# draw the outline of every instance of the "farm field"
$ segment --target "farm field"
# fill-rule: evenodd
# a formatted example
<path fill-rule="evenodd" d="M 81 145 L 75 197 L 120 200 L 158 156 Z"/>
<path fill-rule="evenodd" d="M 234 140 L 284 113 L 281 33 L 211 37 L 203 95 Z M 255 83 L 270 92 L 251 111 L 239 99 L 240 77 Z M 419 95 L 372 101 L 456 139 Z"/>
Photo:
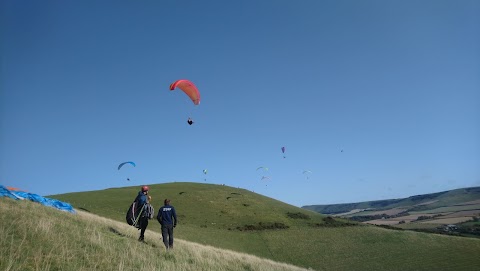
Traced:
<path fill-rule="evenodd" d="M 444 225 L 445 224 L 454 224 L 466 222 L 472 220 L 472 217 L 465 217 L 459 216 L 461 217 L 442 218 L 419 222 L 419 223 L 438 224 Z"/>
<path fill-rule="evenodd" d="M 458 205 L 441 207 L 429 210 L 419 211 L 412 211 L 409 213 L 416 214 L 439 214 L 452 212 L 467 211 L 472 211 L 479 210 L 480 212 L 480 204 L 471 204 L 465 205 L 461 204 L 463 205 Z"/>

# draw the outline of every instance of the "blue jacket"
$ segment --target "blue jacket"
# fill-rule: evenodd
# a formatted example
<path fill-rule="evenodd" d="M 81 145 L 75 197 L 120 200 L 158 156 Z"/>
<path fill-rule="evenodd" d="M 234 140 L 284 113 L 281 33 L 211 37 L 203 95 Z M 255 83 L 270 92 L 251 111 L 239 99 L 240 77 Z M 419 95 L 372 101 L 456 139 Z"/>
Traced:
<path fill-rule="evenodd" d="M 165 205 L 165 206 L 160 207 L 159 212 L 157 216 L 158 221 L 163 225 L 175 225 L 176 227 L 177 222 L 177 218 L 175 209 L 173 206 L 169 205 Z"/>
<path fill-rule="evenodd" d="M 142 206 L 147 203 L 147 196 L 141 191 L 140 190 L 137 196 L 134 201 L 137 201 L 138 202 L 138 206 Z"/>

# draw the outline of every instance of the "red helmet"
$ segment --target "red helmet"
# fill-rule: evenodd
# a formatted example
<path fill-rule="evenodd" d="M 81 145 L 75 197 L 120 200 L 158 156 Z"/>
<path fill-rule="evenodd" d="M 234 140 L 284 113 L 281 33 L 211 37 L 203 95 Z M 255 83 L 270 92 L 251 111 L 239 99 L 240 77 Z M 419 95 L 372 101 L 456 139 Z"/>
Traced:
<path fill-rule="evenodd" d="M 145 192 L 149 190 L 149 187 L 147 186 L 142 186 L 141 191 L 144 192 Z"/>

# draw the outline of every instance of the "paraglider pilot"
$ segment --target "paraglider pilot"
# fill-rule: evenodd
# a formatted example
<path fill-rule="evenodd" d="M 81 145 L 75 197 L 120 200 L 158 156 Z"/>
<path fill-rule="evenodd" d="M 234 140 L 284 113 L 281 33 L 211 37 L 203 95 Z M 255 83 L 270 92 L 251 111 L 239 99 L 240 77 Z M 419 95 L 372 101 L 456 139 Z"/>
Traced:
<path fill-rule="evenodd" d="M 147 186 L 142 186 L 141 190 L 138 194 L 135 200 L 138 204 L 138 206 L 144 206 L 139 222 L 139 229 L 141 230 L 140 235 L 138 240 L 140 241 L 144 241 L 144 234 L 146 229 L 148 225 L 148 221 L 149 217 L 147 215 L 147 204 L 149 204 L 147 196 L 149 191 L 149 187 Z"/>
<path fill-rule="evenodd" d="M 187 121 L 188 124 L 191 125 L 194 123 L 192 119 L 189 117 Z"/>

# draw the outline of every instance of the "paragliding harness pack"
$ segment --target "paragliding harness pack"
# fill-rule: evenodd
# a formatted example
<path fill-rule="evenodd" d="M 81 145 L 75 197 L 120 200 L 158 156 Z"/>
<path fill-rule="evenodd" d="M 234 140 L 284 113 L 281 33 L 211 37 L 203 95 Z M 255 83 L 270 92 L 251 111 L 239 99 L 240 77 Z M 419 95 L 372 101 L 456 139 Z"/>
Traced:
<path fill-rule="evenodd" d="M 130 206 L 127 212 L 126 216 L 126 220 L 128 224 L 137 228 L 140 228 L 139 221 L 143 212 L 144 209 L 147 204 L 142 205 L 144 206 L 139 206 L 138 202 L 136 201 L 134 201 Z"/>
<path fill-rule="evenodd" d="M 154 209 L 152 205 L 148 203 L 146 203 L 142 206 L 140 207 L 138 202 L 134 201 L 130 206 L 127 212 L 126 216 L 126 220 L 128 224 L 137 228 L 140 228 L 140 224 L 139 222 L 141 217 L 147 217 L 148 219 L 152 219 L 154 214 Z"/>

